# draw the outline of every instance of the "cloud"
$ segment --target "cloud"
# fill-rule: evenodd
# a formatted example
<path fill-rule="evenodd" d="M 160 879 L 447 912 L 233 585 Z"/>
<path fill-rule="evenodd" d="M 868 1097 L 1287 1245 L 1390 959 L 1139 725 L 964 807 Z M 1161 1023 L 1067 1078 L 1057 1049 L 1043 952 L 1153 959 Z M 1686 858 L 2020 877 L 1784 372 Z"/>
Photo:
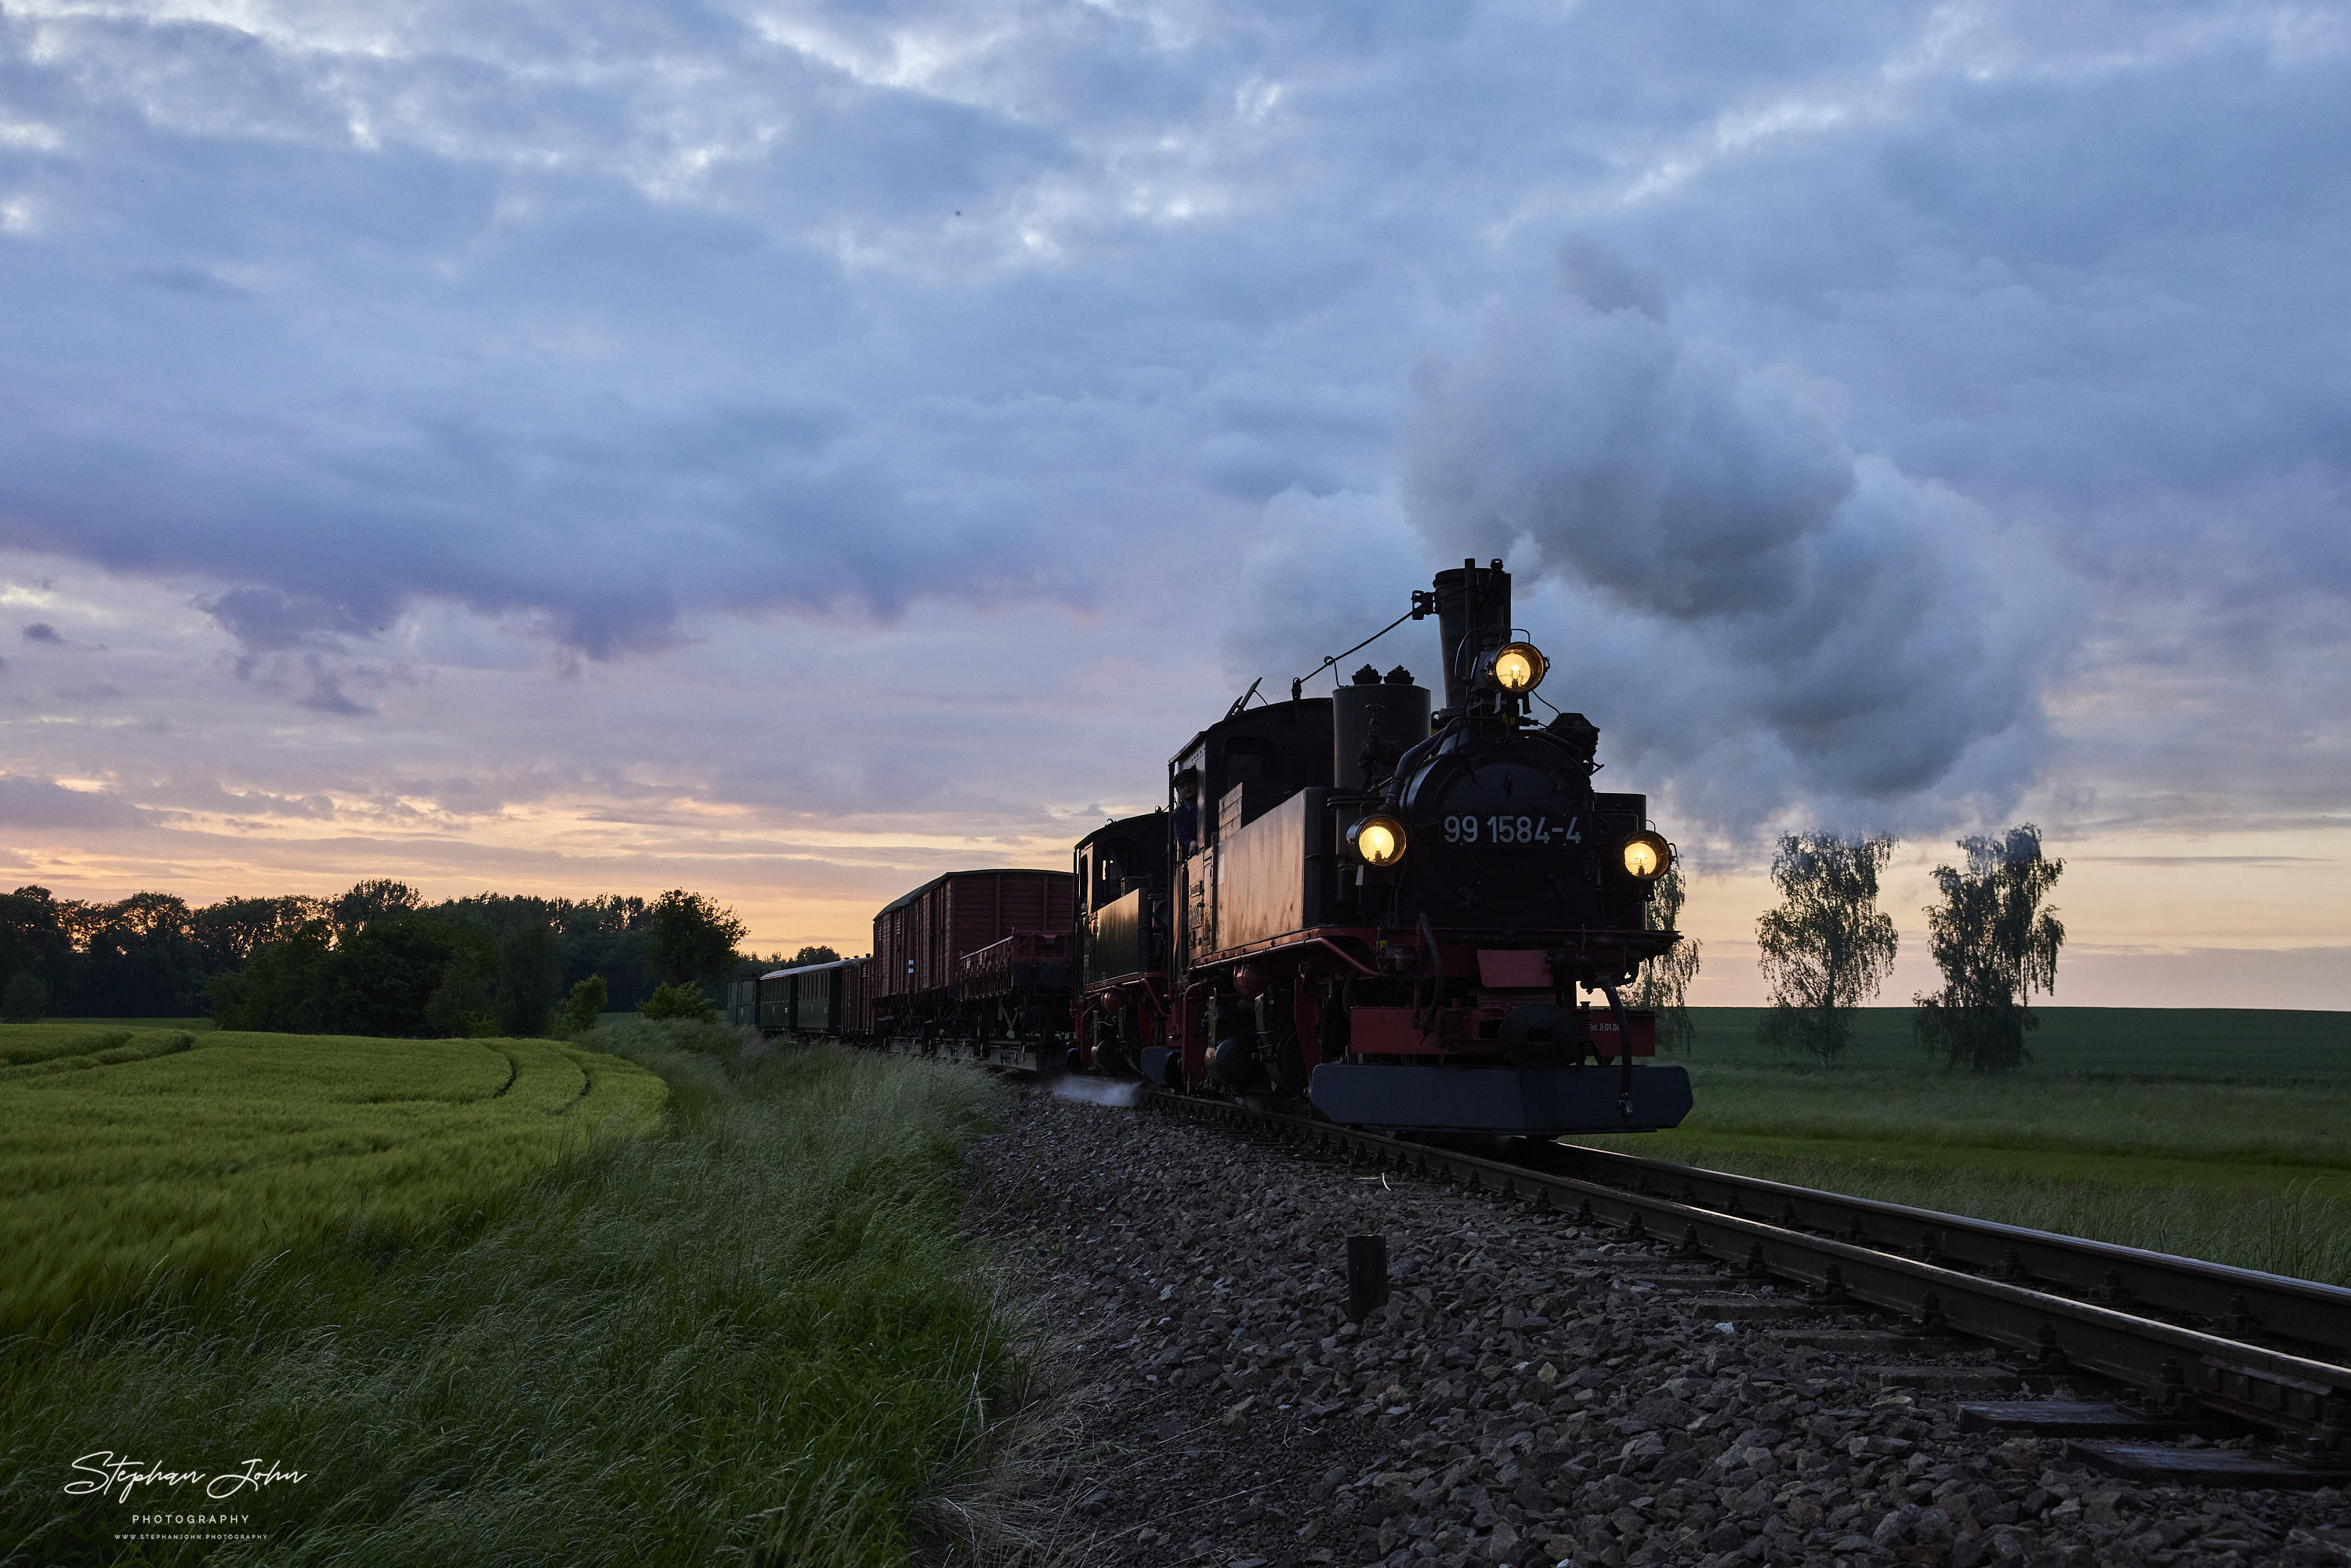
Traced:
<path fill-rule="evenodd" d="M 53 625 L 47 622 L 34 622 L 28 624 L 23 629 L 22 635 L 25 641 L 42 643 L 61 644 L 64 640 Z"/>
<path fill-rule="evenodd" d="M 120 703 L 60 705 L 48 679 L 0 689 L 12 764 L 28 777 L 110 779 L 140 805 L 216 814 L 200 787 L 334 799 L 338 820 L 500 839 L 527 864 L 643 852 L 590 808 L 696 839 L 852 821 L 913 843 L 1042 843 L 1093 804 L 1147 804 L 1169 745 L 1262 673 L 1273 687 L 1381 623 L 1468 535 L 1525 525 L 1523 618 L 1562 658 L 1550 691 L 1605 724 L 1610 770 L 1729 833 L 1782 810 L 1876 820 L 2019 809 L 2174 828 L 2333 812 L 2351 739 L 2346 345 L 2351 302 L 2351 27 L 2337 12 L 2280 5 L 1634 7 L 1005 4 L 585 5 L 551 28 L 532 12 L 446 6 L 156 5 L 0 10 L 0 296 L 41 307 L 0 313 L 0 551 L 77 586 L 75 601 L 21 582 L 0 603 L 107 657 Z M 1422 669 L 1430 629 L 1407 623 L 1373 653 Z M 22 643 L 13 678 L 59 653 Z M 1590 387 L 1545 369 L 1572 350 Z"/>
<path fill-rule="evenodd" d="M 2062 580 L 2001 550 L 1980 507 L 1846 446 L 1819 396 L 1794 375 L 1673 329 L 1642 299 L 1600 308 L 1588 279 L 1630 272 L 1577 245 L 1560 295 L 1496 310 L 1468 353 L 1426 371 L 1406 483 L 1413 520 L 1446 559 L 1506 557 L 1519 567 L 1522 624 L 1547 622 L 1556 663 L 1596 689 L 1573 706 L 1619 715 L 1634 756 L 1688 809 L 1731 831 L 1749 831 L 1791 810 L 1860 816 L 1855 826 L 1943 820 L 2011 807 L 2046 755 L 2043 688 L 2062 666 L 2074 623 Z"/>
<path fill-rule="evenodd" d="M 19 775 L 0 775 L 0 824 L 13 829 L 42 831 L 116 831 L 141 826 L 145 814 L 113 792 L 66 789 L 50 780 Z"/>
<path fill-rule="evenodd" d="M 307 687 L 297 699 L 300 706 L 317 711 L 344 716 L 366 716 L 376 710 L 353 699 L 344 690 L 345 674 L 329 667 L 316 653 L 303 657 L 302 669 L 308 679 Z"/>
<path fill-rule="evenodd" d="M 1320 497 L 1292 487 L 1266 504 L 1261 532 L 1245 558 L 1233 619 L 1221 644 L 1223 668 L 1237 695 L 1259 677 L 1268 700 L 1286 698 L 1288 680 L 1306 674 L 1405 612 L 1413 589 L 1426 585 L 1433 569 L 1426 543 L 1412 530 L 1393 494 L 1347 492 Z M 1436 685 L 1437 664 L 1426 626 L 1409 622 L 1370 647 L 1316 675 L 1312 685 L 1319 689 L 1349 676 L 1364 660 L 1412 665 L 1425 685 Z"/>
<path fill-rule="evenodd" d="M 202 267 L 182 265 L 141 268 L 132 274 L 138 282 L 156 287 L 182 293 L 224 299 L 241 299 L 250 298 L 253 292 Z"/>
<path fill-rule="evenodd" d="M 246 586 L 198 598 L 195 604 L 235 637 L 248 655 L 299 647 L 338 647 L 340 636 L 370 634 L 374 629 L 349 606 L 313 596 L 292 595 L 270 587 Z"/>
<path fill-rule="evenodd" d="M 13 116 L 0 148 L 0 207 L 34 214 L 0 246 L 0 286 L 46 308 L 0 324 L 0 538 L 131 571 L 198 573 L 372 626 L 423 599 L 521 615 L 582 656 L 616 659 L 673 648 L 713 612 L 893 617 L 923 601 L 1098 603 L 1172 529 L 1211 549 L 1284 489 L 1374 494 L 1394 485 L 1406 367 L 1549 268 L 1597 312 L 1630 311 L 1844 389 L 1841 433 L 1861 449 L 2033 523 L 2079 571 L 2116 559 L 2201 581 L 2233 489 L 2300 470 L 2309 502 L 2269 526 L 2342 570 L 2336 372 L 2343 174 L 2310 151 L 2339 143 L 2346 112 L 2340 22 L 2254 5 L 2217 16 L 2159 6 L 2079 18 L 2017 5 L 1872 14 L 1800 4 L 1762 21 L 1475 6 L 1424 16 L 1306 4 L 1121 16 L 1093 5 L 672 8 L 613 0 L 557 29 L 434 6 L 219 14 L 200 5 L 12 13 L 0 26 Z"/>
<path fill-rule="evenodd" d="M 289 594 L 277 589 L 249 585 L 196 598 L 193 603 L 234 637 L 239 648 L 232 665 L 236 677 L 287 695 L 305 709 L 348 717 L 367 717 L 377 710 L 347 695 L 346 683 L 375 673 L 345 655 L 345 638 L 371 639 L 387 627 L 374 624 L 354 605 L 317 595 Z M 379 602 L 374 613 L 389 617 L 394 612 Z"/>
<path fill-rule="evenodd" d="M 1662 324 L 1667 315 L 1667 288 L 1663 274 L 1655 267 L 1637 265 L 1595 236 L 1579 233 L 1563 241 L 1559 256 L 1562 285 L 1569 293 L 1599 312 L 1633 309 Z"/>

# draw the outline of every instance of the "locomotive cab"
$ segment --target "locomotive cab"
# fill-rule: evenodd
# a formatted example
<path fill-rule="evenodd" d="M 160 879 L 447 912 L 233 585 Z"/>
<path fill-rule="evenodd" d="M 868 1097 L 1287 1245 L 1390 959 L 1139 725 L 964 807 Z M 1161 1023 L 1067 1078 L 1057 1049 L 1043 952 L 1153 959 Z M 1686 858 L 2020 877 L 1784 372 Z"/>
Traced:
<path fill-rule="evenodd" d="M 1168 1012 L 1166 918 L 1170 826 L 1168 811 L 1164 810 L 1112 821 L 1079 841 L 1073 850 L 1078 976 L 1073 1055 L 1080 1069 L 1129 1076 L 1141 1069 L 1144 1051 L 1163 1042 Z"/>

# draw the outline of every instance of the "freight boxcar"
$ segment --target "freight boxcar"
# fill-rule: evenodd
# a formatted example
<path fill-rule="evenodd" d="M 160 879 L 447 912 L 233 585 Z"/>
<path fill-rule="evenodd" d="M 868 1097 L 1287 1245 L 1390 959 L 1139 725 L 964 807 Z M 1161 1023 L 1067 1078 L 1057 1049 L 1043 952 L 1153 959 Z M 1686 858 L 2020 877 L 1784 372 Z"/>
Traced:
<path fill-rule="evenodd" d="M 874 1031 L 901 1049 L 1058 1067 L 1070 1026 L 1072 878 L 1066 871 L 988 870 L 947 873 L 881 909 L 874 921 L 872 990 Z"/>

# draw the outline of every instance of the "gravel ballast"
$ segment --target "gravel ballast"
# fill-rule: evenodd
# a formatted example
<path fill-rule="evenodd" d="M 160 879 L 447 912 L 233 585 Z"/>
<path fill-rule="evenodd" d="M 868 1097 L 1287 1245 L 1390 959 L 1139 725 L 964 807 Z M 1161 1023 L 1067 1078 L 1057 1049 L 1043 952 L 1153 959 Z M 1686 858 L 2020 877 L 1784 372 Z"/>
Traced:
<path fill-rule="evenodd" d="M 1035 1471 L 1028 1509 L 1045 1554 L 1075 1563 L 1204 1563 L 1224 1568 L 1343 1565 L 1866 1563 L 2351 1563 L 2351 1503 L 2343 1491 L 2227 1491 L 2127 1483 L 2064 1461 L 2063 1442 L 1959 1431 L 1953 1394 L 1888 1385 L 1883 1367 L 1900 1362 L 1918 1385 L 2000 1370 L 1993 1353 L 1960 1343 L 1873 1355 L 1867 1333 L 1836 1349 L 1795 1343 L 1817 1329 L 1886 1330 L 1886 1321 L 1802 1305 L 1801 1296 L 1674 1260 L 1665 1249 L 1467 1187 L 1354 1166 L 1149 1111 L 1073 1102 L 1036 1091 L 970 1158 L 974 1217 L 1050 1339 L 1065 1384 L 1057 1437 Z M 1345 1238 L 1384 1236 L 1394 1297 L 1358 1327 L 1345 1318 Z"/>

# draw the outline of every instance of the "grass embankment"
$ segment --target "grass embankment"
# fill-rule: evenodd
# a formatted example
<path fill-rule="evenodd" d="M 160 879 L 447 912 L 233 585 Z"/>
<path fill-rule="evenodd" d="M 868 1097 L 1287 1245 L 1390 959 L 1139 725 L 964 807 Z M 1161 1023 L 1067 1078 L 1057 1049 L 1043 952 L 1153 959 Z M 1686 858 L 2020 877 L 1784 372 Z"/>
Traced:
<path fill-rule="evenodd" d="M 1026 1371 L 976 1253 L 957 1233 L 957 1152 L 1001 1092 L 976 1071 L 830 1051 L 744 1051 L 733 1030 L 604 1025 L 586 1041 L 643 1062 L 670 1086 L 668 1124 L 647 1137 L 598 1140 L 533 1178 L 473 1234 L 381 1254 L 336 1236 L 253 1270 L 229 1290 L 154 1305 L 45 1343 L 19 1341 L 0 1356 L 0 1533 L 27 1562 L 350 1563 L 703 1563 L 724 1558 L 801 1565 L 898 1564 L 953 1517 L 940 1503 L 987 1465 L 1001 1416 L 1027 1400 Z M 75 1456 L 105 1451 L 217 1474 L 258 1455 L 307 1477 L 222 1504 L 157 1486 L 125 1502 L 60 1496 Z M 116 1538 L 134 1511 L 192 1506 L 247 1512 L 262 1542 L 131 1543 Z"/>
<path fill-rule="evenodd" d="M 13 1261 L 0 1280 L 0 1333 L 42 1331 L 167 1290 L 186 1291 L 225 1281 L 259 1258 L 341 1231 L 381 1252 L 473 1220 L 482 1206 L 603 1131 L 628 1134 L 653 1124 L 666 1092 L 659 1077 L 611 1056 L 545 1040 L 407 1040 L 147 1030 L 70 1021 L 0 1027 L 0 1255 Z"/>
<path fill-rule="evenodd" d="M 1950 1073 L 1925 1060 L 1911 1040 L 1908 1009 L 1863 1009 L 1847 1057 L 1833 1069 L 1778 1058 L 1754 1042 L 1754 1009 L 1694 1009 L 1700 1035 L 1689 1061 L 1698 1108 L 1674 1132 L 1593 1141 L 1604 1147 L 2351 1285 L 2351 1014 L 2222 1009 L 2046 1009 L 2029 1043 L 2033 1061 L 2011 1075 Z"/>

